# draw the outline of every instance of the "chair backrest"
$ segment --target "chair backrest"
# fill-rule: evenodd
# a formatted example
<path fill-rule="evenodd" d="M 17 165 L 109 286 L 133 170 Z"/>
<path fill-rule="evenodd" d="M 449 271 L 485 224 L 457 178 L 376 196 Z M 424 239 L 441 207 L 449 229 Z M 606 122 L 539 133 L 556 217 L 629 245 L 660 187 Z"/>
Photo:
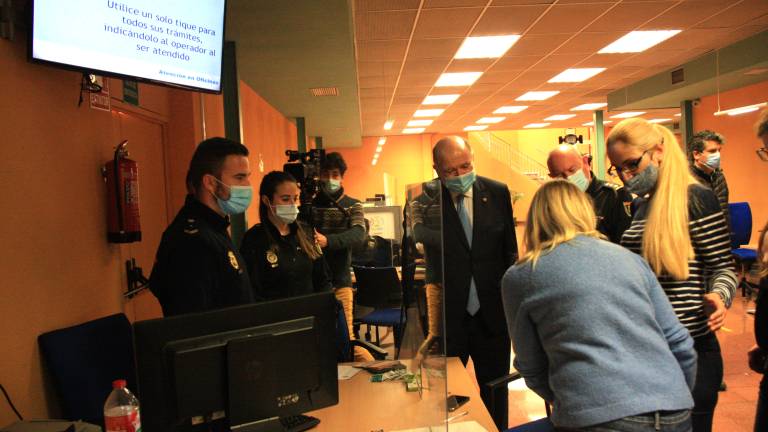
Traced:
<path fill-rule="evenodd" d="M 112 382 L 117 379 L 126 379 L 128 388 L 137 395 L 138 391 L 135 370 L 132 328 L 125 314 L 116 314 L 71 327 L 57 330 L 42 334 L 38 338 L 39 347 L 59 397 L 65 418 L 72 421 L 81 420 L 96 424 L 103 424 L 103 406 L 112 388 Z"/>
<path fill-rule="evenodd" d="M 749 244 L 752 230 L 752 216 L 750 206 L 748 202 L 738 202 L 734 203 L 728 203 L 731 221 L 731 243 L 732 249 L 740 248 L 740 246 Z"/>
<path fill-rule="evenodd" d="M 356 304 L 363 306 L 374 308 L 382 308 L 399 307 L 402 301 L 402 287 L 398 279 L 397 272 L 394 267 L 372 267 L 352 266 L 356 277 L 357 291 L 355 298 Z"/>

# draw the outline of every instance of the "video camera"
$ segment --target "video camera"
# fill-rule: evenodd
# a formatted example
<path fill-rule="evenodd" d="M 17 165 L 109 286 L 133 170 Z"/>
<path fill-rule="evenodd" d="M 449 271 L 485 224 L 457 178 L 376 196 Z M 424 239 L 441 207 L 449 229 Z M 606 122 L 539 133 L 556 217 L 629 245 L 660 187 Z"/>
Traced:
<path fill-rule="evenodd" d="M 301 152 L 294 150 L 286 150 L 285 154 L 288 156 L 288 162 L 283 165 L 283 171 L 290 174 L 297 180 L 300 190 L 300 199 L 301 209 L 300 218 L 307 222 L 313 200 L 319 191 L 321 186 L 320 177 L 321 166 L 325 158 L 325 149 L 313 149 L 306 152 Z"/>

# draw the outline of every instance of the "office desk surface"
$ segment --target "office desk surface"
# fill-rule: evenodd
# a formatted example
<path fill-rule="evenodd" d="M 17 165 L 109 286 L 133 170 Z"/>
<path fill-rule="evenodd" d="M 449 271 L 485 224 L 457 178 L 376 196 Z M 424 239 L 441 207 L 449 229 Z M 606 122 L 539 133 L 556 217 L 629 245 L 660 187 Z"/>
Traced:
<path fill-rule="evenodd" d="M 404 385 L 401 381 L 377 383 L 370 382 L 371 375 L 365 371 L 361 371 L 351 379 L 339 381 L 339 404 L 306 414 L 320 418 L 321 422 L 313 431 L 323 432 L 330 431 L 368 432 L 389 431 L 442 424 L 439 412 L 444 411 L 445 395 L 438 393 L 420 398 L 418 392 L 406 392 Z M 469 396 L 470 401 L 447 416 L 452 416 L 468 410 L 468 415 L 457 418 L 454 422 L 474 420 L 491 432 L 498 431 L 484 405 L 476 388 L 466 370 L 458 358 L 447 358 L 448 393 Z M 418 421 L 425 417 L 430 417 L 423 424 Z"/>

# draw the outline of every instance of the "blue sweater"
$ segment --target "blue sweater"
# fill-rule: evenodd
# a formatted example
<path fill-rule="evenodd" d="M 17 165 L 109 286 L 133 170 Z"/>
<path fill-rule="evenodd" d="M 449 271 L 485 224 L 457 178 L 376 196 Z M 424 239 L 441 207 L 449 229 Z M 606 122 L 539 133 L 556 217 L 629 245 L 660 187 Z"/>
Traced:
<path fill-rule="evenodd" d="M 693 387 L 696 369 L 696 356 L 690 334 L 679 322 L 667 298 L 646 262 L 639 256 L 615 244 L 584 236 L 578 236 L 540 257 L 533 270 L 530 262 L 512 266 L 502 280 L 502 293 L 509 331 L 516 356 L 514 366 L 523 376 L 528 387 L 553 404 L 552 422 L 559 427 L 585 427 L 639 414 L 661 410 L 691 409 L 693 402 L 690 391 Z"/>

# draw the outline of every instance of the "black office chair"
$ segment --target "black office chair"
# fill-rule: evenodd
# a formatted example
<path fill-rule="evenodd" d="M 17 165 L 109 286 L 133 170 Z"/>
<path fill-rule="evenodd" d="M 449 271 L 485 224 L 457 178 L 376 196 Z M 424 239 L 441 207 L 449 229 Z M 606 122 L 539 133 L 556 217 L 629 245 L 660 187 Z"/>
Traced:
<path fill-rule="evenodd" d="M 494 422 L 500 431 L 511 432 L 554 432 L 554 426 L 549 419 L 551 415 L 551 409 L 548 403 L 544 401 L 547 417 L 534 421 L 513 427 L 508 429 L 506 425 L 500 424 L 497 409 L 508 409 L 508 407 L 495 407 L 495 400 L 498 392 L 504 391 L 508 391 L 508 384 L 513 381 L 522 378 L 521 373 L 515 372 L 486 383 L 482 386 L 490 392 L 490 404 L 487 408 Z"/>
<path fill-rule="evenodd" d="M 45 364 L 50 372 L 54 387 L 59 398 L 65 419 L 74 421 L 81 420 L 95 424 L 103 424 L 103 406 L 112 389 L 112 381 L 125 378 L 129 389 L 138 392 L 136 377 L 131 323 L 124 314 L 116 314 L 74 326 L 45 333 L 38 337 L 38 342 Z"/>
<path fill-rule="evenodd" d="M 757 261 L 757 253 L 755 249 L 740 247 L 749 243 L 751 238 L 752 226 L 752 213 L 748 202 L 739 202 L 735 203 L 728 203 L 731 220 L 731 240 L 732 254 L 740 271 L 740 277 L 739 286 L 742 290 L 742 296 L 750 295 L 757 287 L 753 284 L 747 281 L 746 277 L 750 268 Z"/>
<path fill-rule="evenodd" d="M 337 301 L 337 321 L 336 326 L 337 358 L 338 362 L 350 362 L 354 361 L 354 346 L 360 346 L 367 350 L 376 360 L 382 360 L 386 358 L 387 352 L 383 349 L 365 341 L 356 340 L 350 340 L 350 336 L 345 315 L 341 303 Z"/>
<path fill-rule="evenodd" d="M 365 337 L 370 340 L 370 327 L 374 325 L 376 333 L 376 344 L 380 345 L 379 327 L 392 327 L 395 341 L 395 358 L 399 357 L 401 339 L 406 320 L 406 313 L 403 301 L 402 288 L 398 278 L 396 269 L 392 267 L 370 267 L 352 266 L 356 278 L 357 292 L 355 296 L 355 304 L 361 306 L 372 308 L 375 310 L 359 318 L 357 322 L 368 325 L 368 332 Z"/>

